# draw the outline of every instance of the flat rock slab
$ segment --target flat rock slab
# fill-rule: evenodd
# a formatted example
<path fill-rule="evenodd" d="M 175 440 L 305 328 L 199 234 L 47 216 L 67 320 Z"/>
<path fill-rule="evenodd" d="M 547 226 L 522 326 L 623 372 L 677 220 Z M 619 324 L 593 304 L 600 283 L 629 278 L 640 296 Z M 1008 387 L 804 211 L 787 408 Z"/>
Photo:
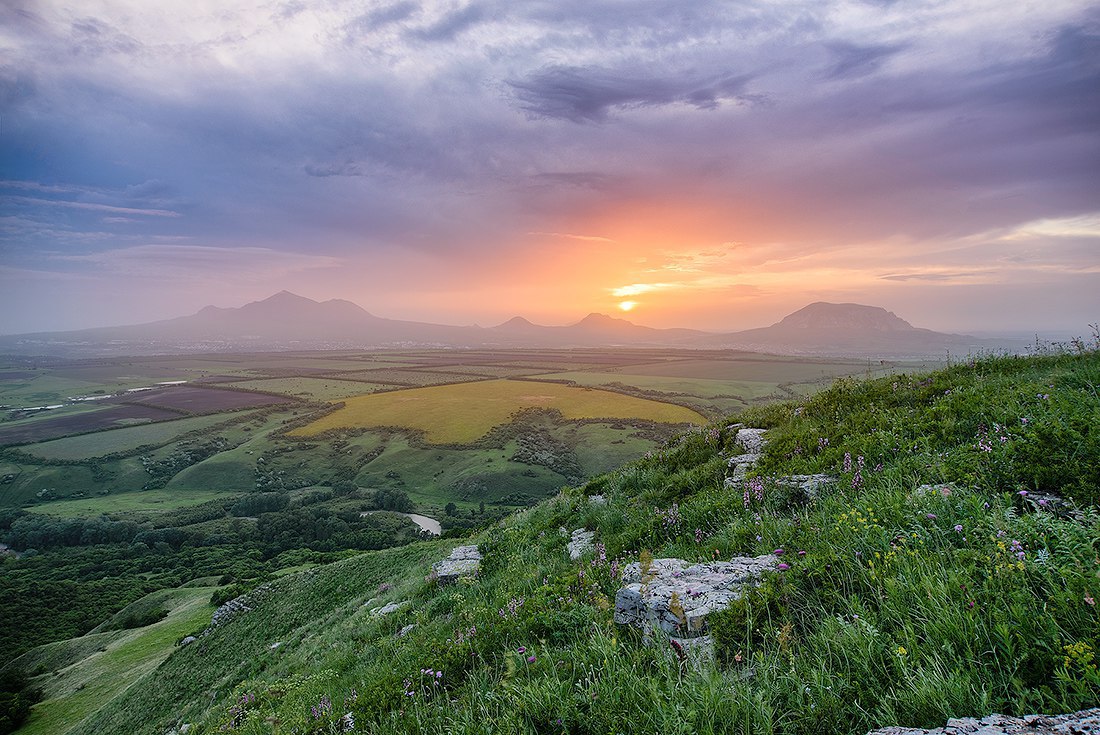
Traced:
<path fill-rule="evenodd" d="M 1021 718 L 995 714 L 980 718 L 961 718 L 949 720 L 944 727 L 931 730 L 892 726 L 871 731 L 867 735 L 1100 735 L 1100 707 L 1063 715 L 1026 715 Z"/>
<path fill-rule="evenodd" d="M 739 557 L 727 562 L 707 562 L 694 564 L 675 558 L 654 560 L 644 574 L 638 561 L 627 565 L 623 569 L 624 586 L 616 594 L 614 618 L 616 623 L 634 625 L 648 632 L 658 628 L 668 633 L 688 636 L 704 632 L 706 618 L 710 613 L 723 609 L 742 596 L 745 585 L 754 583 L 764 571 L 775 569 L 779 559 L 770 554 L 757 557 Z"/>
<path fill-rule="evenodd" d="M 571 535 L 571 539 L 566 546 L 571 560 L 575 561 L 578 560 L 587 553 L 592 550 L 595 532 L 581 528 L 573 531 Z"/>
<path fill-rule="evenodd" d="M 482 557 L 476 545 L 456 547 L 448 558 L 438 561 L 432 565 L 432 571 L 440 585 L 448 584 L 464 577 L 475 577 L 479 570 Z"/>

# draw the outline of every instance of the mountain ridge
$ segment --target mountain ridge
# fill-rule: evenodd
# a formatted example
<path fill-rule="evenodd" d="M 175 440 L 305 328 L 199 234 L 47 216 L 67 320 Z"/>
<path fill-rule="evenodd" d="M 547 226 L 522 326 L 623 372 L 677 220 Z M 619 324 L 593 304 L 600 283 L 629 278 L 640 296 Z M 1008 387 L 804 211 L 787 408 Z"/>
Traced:
<path fill-rule="evenodd" d="M 636 324 L 626 319 L 593 312 L 576 322 L 560 326 L 537 324 L 519 315 L 493 327 L 459 326 L 378 317 L 350 300 L 338 299 L 318 301 L 283 290 L 269 297 L 237 307 L 206 306 L 193 314 L 145 323 L 78 330 L 0 336 L 0 351 L 16 354 L 152 354 L 197 351 L 255 351 L 297 349 L 347 349 L 480 347 L 484 348 L 667 347 L 706 349 L 743 349 L 784 354 L 913 356 L 942 354 L 944 350 L 991 349 L 1005 343 L 917 328 L 884 308 L 851 303 L 813 302 L 767 327 L 721 333 L 682 328 L 657 328 Z"/>

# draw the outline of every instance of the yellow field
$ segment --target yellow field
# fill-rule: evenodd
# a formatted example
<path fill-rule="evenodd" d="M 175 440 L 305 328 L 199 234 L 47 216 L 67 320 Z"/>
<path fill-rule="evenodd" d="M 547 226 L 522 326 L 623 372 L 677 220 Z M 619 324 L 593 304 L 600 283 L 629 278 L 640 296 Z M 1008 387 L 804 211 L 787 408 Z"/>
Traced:
<path fill-rule="evenodd" d="M 397 427 L 423 430 L 428 441 L 435 443 L 470 443 L 483 436 L 495 426 L 507 422 L 516 411 L 531 407 L 557 409 L 567 419 L 601 418 L 614 419 L 642 419 L 664 423 L 708 423 L 702 415 L 684 407 L 598 390 L 549 383 L 509 380 L 492 380 L 479 382 L 421 388 L 354 397 L 345 400 L 345 407 L 291 433 L 298 436 L 311 436 L 330 429 L 364 427 Z"/>

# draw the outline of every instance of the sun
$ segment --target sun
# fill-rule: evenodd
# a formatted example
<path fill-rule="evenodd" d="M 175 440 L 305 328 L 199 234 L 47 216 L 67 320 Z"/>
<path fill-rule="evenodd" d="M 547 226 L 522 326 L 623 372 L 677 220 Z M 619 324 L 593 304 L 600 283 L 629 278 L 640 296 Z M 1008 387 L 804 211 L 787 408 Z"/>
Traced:
<path fill-rule="evenodd" d="M 632 310 L 637 306 L 637 301 L 623 301 L 618 304 L 618 308 L 623 311 L 628 312 Z"/>

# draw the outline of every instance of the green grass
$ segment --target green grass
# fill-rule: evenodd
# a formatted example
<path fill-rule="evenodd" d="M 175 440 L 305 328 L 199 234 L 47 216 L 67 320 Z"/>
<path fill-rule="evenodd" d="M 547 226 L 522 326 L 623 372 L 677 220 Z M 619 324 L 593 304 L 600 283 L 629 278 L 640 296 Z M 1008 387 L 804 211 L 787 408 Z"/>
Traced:
<path fill-rule="evenodd" d="M 107 430 L 19 447 L 21 451 L 45 459 L 76 460 L 91 459 L 109 454 L 131 452 L 143 446 L 158 446 L 172 441 L 187 433 L 212 427 L 227 421 L 225 413 L 160 422 L 142 426 Z M 239 416 L 234 416 L 228 420 L 245 420 Z"/>
<path fill-rule="evenodd" d="M 81 731 L 84 721 L 118 697 L 125 695 L 134 684 L 150 673 L 175 650 L 175 643 L 183 636 L 201 629 L 209 621 L 213 608 L 208 604 L 213 587 L 175 589 L 171 594 L 158 593 L 171 608 L 167 617 L 157 623 L 108 637 L 98 634 L 91 636 L 95 651 L 88 651 L 79 638 L 66 644 L 88 654 L 73 663 L 61 658 L 55 674 L 42 675 L 31 683 L 44 691 L 45 699 L 33 708 L 30 718 L 18 732 L 22 735 L 59 735 Z"/>
<path fill-rule="evenodd" d="M 162 512 L 190 506 L 225 497 L 225 492 L 217 489 L 159 489 L 155 490 L 105 495 L 92 498 L 56 501 L 29 506 L 26 510 L 64 518 L 93 517 L 107 513 L 137 513 Z"/>
<path fill-rule="evenodd" d="M 493 380 L 455 385 L 439 386 L 365 396 L 347 400 L 344 407 L 291 434 L 306 437 L 339 428 L 399 427 L 423 431 L 427 440 L 436 443 L 470 443 L 482 437 L 492 428 L 508 421 L 514 413 L 526 408 L 556 409 L 567 419 L 601 418 L 640 419 L 666 423 L 705 423 L 705 419 L 694 411 L 678 406 L 602 391 L 577 388 L 555 384 L 510 380 Z"/>
<path fill-rule="evenodd" d="M 1093 427 L 1100 425 L 1100 354 L 1027 359 L 991 358 L 931 375 L 844 382 L 799 402 L 751 409 L 736 418 L 770 429 L 770 443 L 756 473 L 761 495 L 722 483 L 735 432 L 720 426 L 685 434 L 651 455 L 511 517 L 474 539 L 485 554 L 482 575 L 473 583 L 440 588 L 423 580 L 427 562 L 446 553 L 441 542 L 361 557 L 279 580 L 273 593 L 199 649 L 181 651 L 144 682 L 144 688 L 106 706 L 86 728 L 161 733 L 180 719 L 198 724 L 197 732 L 268 733 L 274 718 L 282 731 L 338 731 L 338 719 L 350 712 L 364 733 L 585 732 L 861 733 L 884 725 L 941 726 L 949 716 L 1071 711 L 1096 704 L 1100 683 L 1094 660 L 1100 636 L 1094 556 L 1100 551 L 1100 450 Z M 710 618 L 719 658 L 717 668 L 682 672 L 664 647 L 645 645 L 635 631 L 613 626 L 610 605 L 618 586 L 616 569 L 643 551 L 697 561 L 768 553 L 781 548 L 789 570 L 770 575 L 738 604 Z M 775 481 L 785 473 L 833 471 L 839 482 L 812 502 Z M 570 563 L 558 527 L 595 529 L 607 555 Z M 1077 497 L 1084 509 L 1075 517 L 1061 517 L 1018 492 L 1044 490 Z M 381 620 L 368 617 L 361 603 L 408 599 L 408 607 Z M 915 492 L 924 483 L 951 484 L 948 490 Z M 606 506 L 587 503 L 590 491 L 606 495 Z M 411 622 L 418 627 L 401 639 L 393 633 Z"/>
<path fill-rule="evenodd" d="M 163 733 L 182 722 L 195 723 L 192 733 L 340 732 L 340 718 L 350 712 L 360 733 L 572 733 L 607 732 L 857 734 L 885 725 L 940 727 L 949 717 L 1074 711 L 1100 700 L 1097 556 L 1100 551 L 1100 352 L 1029 358 L 986 358 L 928 375 L 839 381 L 827 390 L 795 401 L 751 408 L 732 419 L 769 429 L 769 444 L 749 483 L 725 484 L 728 457 L 740 452 L 726 421 L 676 437 L 646 456 L 551 498 L 460 543 L 478 543 L 486 558 L 478 580 L 442 588 L 425 579 L 429 565 L 457 542 L 433 541 L 361 556 L 278 578 L 250 601 L 252 609 L 171 657 L 96 711 L 76 708 L 62 728 L 91 713 L 74 732 Z M 771 553 L 780 548 L 788 570 L 769 575 L 741 601 L 709 619 L 718 657 L 715 668 L 682 672 L 666 646 L 645 644 L 636 630 L 614 626 L 611 609 L 621 567 L 645 552 L 697 561 Z M 422 449 L 414 460 L 407 438 L 352 436 L 346 448 L 386 450 L 362 469 L 372 478 L 390 467 L 416 493 L 437 472 L 474 472 L 478 461 L 503 469 L 516 438 L 499 450 Z M 838 481 L 812 500 L 778 482 L 784 474 L 830 471 Z M 573 563 L 565 553 L 566 531 L 583 526 L 596 531 L 604 553 Z M 553 426 L 587 447 L 612 436 L 610 426 Z M 1039 490 L 1077 499 L 1073 516 L 1034 501 Z M 385 618 L 370 617 L 369 608 L 400 599 L 410 604 Z M 588 503 L 591 492 L 605 495 L 606 505 Z M 320 440 L 311 452 L 331 451 Z M 551 430 L 536 421 L 527 430 Z"/>

